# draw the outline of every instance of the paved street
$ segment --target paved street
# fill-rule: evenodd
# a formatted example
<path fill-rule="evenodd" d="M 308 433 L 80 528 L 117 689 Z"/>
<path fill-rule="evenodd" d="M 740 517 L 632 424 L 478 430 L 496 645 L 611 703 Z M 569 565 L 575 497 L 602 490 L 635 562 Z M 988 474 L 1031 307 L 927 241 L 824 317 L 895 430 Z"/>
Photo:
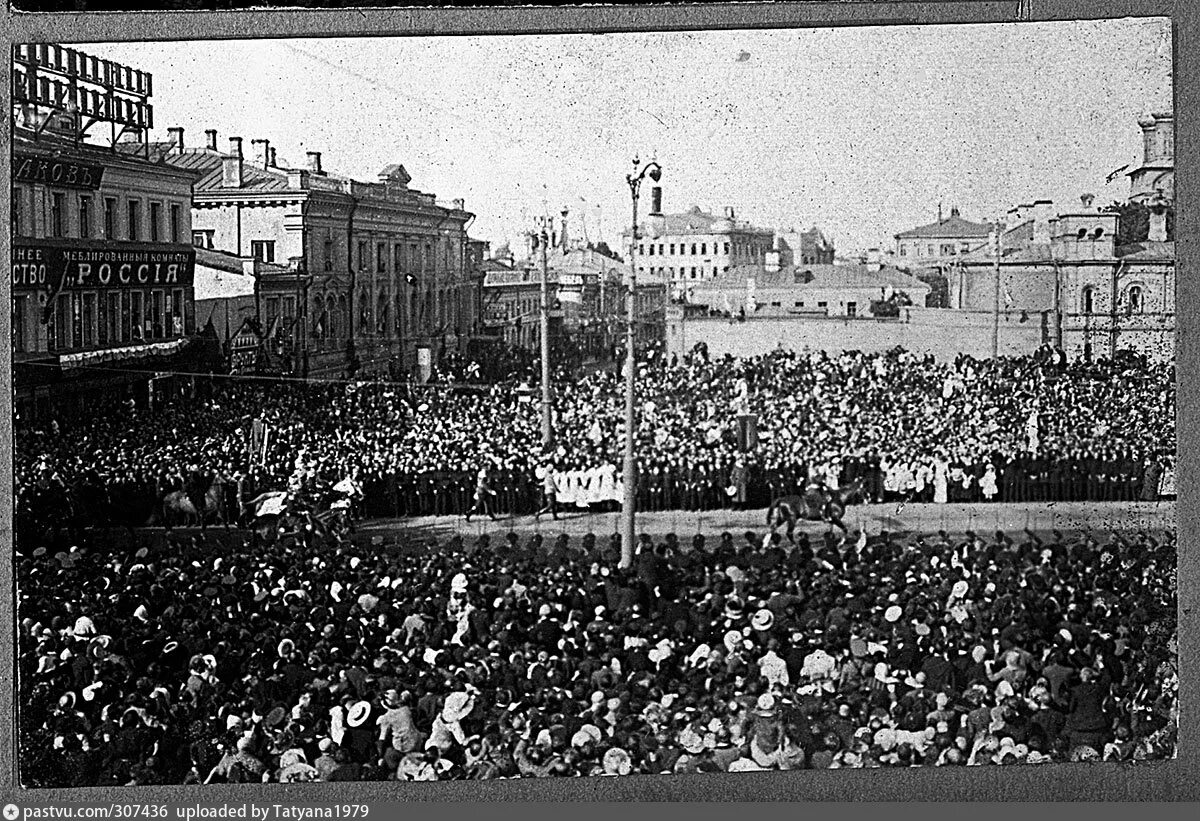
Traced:
<path fill-rule="evenodd" d="M 851 531 L 864 526 L 870 534 L 884 529 L 895 532 L 946 531 L 959 533 L 969 530 L 991 533 L 998 529 L 1007 531 L 1093 528 L 1097 530 L 1167 529 L 1176 526 L 1174 501 L 1150 503 L 930 504 L 852 506 L 846 516 L 846 525 Z M 412 529 L 438 534 L 456 531 L 474 536 L 487 532 L 499 538 L 510 530 L 556 535 L 561 532 L 574 536 L 592 532 L 599 534 L 616 532 L 619 528 L 619 513 L 572 512 L 560 514 L 558 522 L 546 517 L 536 522 L 532 516 L 502 517 L 494 522 L 476 516 L 468 523 L 461 517 L 421 517 L 409 519 L 374 520 L 360 525 L 359 531 L 383 534 Z M 638 530 L 658 537 L 673 531 L 682 537 L 701 532 L 711 536 L 727 530 L 739 535 L 747 530 L 765 531 L 766 509 L 743 511 L 723 510 L 699 512 L 677 511 L 638 514 Z M 806 521 L 797 528 L 811 534 L 824 532 L 828 525 Z"/>

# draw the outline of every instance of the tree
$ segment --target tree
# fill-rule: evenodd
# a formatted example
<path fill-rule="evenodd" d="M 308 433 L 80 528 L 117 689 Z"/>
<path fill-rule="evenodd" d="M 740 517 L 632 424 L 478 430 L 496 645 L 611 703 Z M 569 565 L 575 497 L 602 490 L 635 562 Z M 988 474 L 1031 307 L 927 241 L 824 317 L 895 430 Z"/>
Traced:
<path fill-rule="evenodd" d="M 1150 210 L 1143 202 L 1128 202 L 1120 203 L 1114 202 L 1104 208 L 1104 212 L 1118 214 L 1118 224 L 1116 242 L 1117 246 L 1139 243 L 1147 241 L 1149 232 Z M 1173 242 L 1175 213 L 1173 204 L 1167 207 L 1166 226 L 1167 239 Z"/>
<path fill-rule="evenodd" d="M 870 311 L 873 316 L 886 318 L 899 316 L 901 307 L 913 305 L 912 299 L 903 291 L 895 291 L 887 300 L 873 300 L 870 304 Z"/>

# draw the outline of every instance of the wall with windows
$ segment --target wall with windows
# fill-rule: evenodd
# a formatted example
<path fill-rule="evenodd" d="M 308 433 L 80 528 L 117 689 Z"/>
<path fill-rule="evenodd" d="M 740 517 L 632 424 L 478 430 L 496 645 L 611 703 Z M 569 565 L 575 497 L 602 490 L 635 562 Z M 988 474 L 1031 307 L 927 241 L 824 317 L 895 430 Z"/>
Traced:
<path fill-rule="evenodd" d="M 709 280 L 726 272 L 732 267 L 743 265 L 764 265 L 766 253 L 772 249 L 772 234 L 768 232 L 735 232 L 728 233 L 711 233 L 661 236 L 653 238 L 643 237 L 639 240 L 636 262 L 639 276 L 654 275 L 678 285 L 685 285 L 689 282 Z"/>
<path fill-rule="evenodd" d="M 176 258 L 176 265 L 189 265 L 178 261 L 191 245 L 191 175 L 91 147 L 72 152 L 59 145 L 57 155 L 103 169 L 98 187 L 87 188 L 15 181 L 11 192 L 14 275 L 12 298 L 14 352 L 20 356 L 63 353 L 176 339 L 191 332 L 193 321 L 191 273 L 173 278 L 164 275 L 165 263 L 154 274 L 154 259 Z M 88 253 L 96 272 L 108 263 L 111 278 L 105 282 L 68 283 L 57 292 L 44 283 L 18 282 L 18 266 L 22 272 L 45 271 L 52 279 L 55 271 L 74 269 L 66 260 L 70 253 Z M 45 158 L 52 144 L 21 143 L 14 152 L 14 158 Z"/>

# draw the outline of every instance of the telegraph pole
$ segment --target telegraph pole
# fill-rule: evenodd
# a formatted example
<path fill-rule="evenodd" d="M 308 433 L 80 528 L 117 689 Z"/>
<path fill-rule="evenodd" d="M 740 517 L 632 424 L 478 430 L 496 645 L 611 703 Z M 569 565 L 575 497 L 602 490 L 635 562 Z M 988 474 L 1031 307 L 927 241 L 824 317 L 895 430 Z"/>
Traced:
<path fill-rule="evenodd" d="M 992 339 L 991 343 L 993 360 L 998 358 L 999 340 L 999 322 L 1000 312 L 999 305 L 1001 290 L 1000 280 L 1001 274 L 1001 268 L 1000 264 L 1002 249 L 1001 229 L 997 225 L 993 231 L 992 248 L 994 255 L 994 297 L 993 316 Z"/>
<path fill-rule="evenodd" d="M 550 367 L 548 257 L 549 230 L 546 223 L 543 219 L 540 229 L 541 264 L 540 295 L 540 320 L 541 388 L 542 397 L 541 402 L 542 443 L 543 451 L 548 451 L 553 440 L 551 405 Z"/>

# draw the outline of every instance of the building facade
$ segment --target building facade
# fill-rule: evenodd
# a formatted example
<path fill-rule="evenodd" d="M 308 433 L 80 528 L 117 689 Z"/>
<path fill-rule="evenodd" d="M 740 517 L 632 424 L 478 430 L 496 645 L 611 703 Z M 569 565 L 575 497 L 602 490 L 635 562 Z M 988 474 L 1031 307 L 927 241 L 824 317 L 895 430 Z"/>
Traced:
<path fill-rule="evenodd" d="M 765 264 L 767 254 L 774 248 L 775 236 L 773 230 L 757 228 L 737 219 L 733 207 L 726 207 L 722 217 L 704 211 L 698 206 L 692 206 L 688 211 L 681 213 L 656 215 L 639 228 L 639 238 L 636 253 L 638 278 L 652 277 L 662 280 L 674 296 L 679 296 L 691 283 L 709 281 L 736 266 Z M 630 234 L 628 230 L 624 234 L 625 246 L 629 248 Z"/>
<path fill-rule="evenodd" d="M 741 317 L 778 317 L 813 315 L 864 318 L 873 316 L 872 304 L 889 301 L 902 292 L 913 303 L 922 307 L 930 286 L 893 267 L 875 260 L 862 264 L 835 264 L 768 266 L 765 270 L 752 266 L 739 267 L 708 282 L 698 284 L 690 293 L 688 304 L 704 306 L 708 313 Z"/>
<path fill-rule="evenodd" d="M 58 46 L 41 44 L 16 47 L 14 56 L 13 169 L 11 198 L 12 332 L 16 411 L 27 416 L 86 409 L 99 396 L 122 396 L 143 405 L 167 387 L 164 372 L 193 370 L 203 365 L 194 359 L 194 251 L 190 244 L 193 173 L 153 160 L 142 138 L 150 124 L 150 75 Z M 112 139 L 86 132 L 83 116 L 94 118 L 92 125 L 113 124 Z M 63 112 L 64 94 L 81 116 Z M 128 139 L 115 139 L 118 124 Z"/>
<path fill-rule="evenodd" d="M 923 268 L 936 268 L 950 264 L 958 257 L 984 246 L 993 227 L 988 223 L 976 223 L 963 218 L 957 207 L 951 207 L 949 217 L 943 218 L 940 205 L 937 222 L 919 226 L 896 234 L 894 259 L 897 265 L 912 269 Z"/>
<path fill-rule="evenodd" d="M 168 162 L 201 174 L 195 193 L 192 233 L 196 245 L 287 267 L 287 272 L 262 279 L 263 328 L 278 325 L 290 341 L 293 374 L 319 376 L 360 373 L 413 374 L 448 351 L 463 346 L 478 322 L 478 280 L 469 266 L 467 228 L 473 218 L 460 199 L 444 204 L 433 195 L 409 187 L 410 176 L 401 164 L 385 166 L 376 182 L 362 182 L 326 173 L 320 152 L 310 152 L 302 169 L 279 162 L 268 140 L 251 140 L 252 153 L 245 152 L 242 138 L 230 137 L 226 151 L 219 150 L 216 131 L 209 130 L 201 147 L 187 148 L 182 129 L 172 129 L 172 141 L 162 146 Z"/>
<path fill-rule="evenodd" d="M 1002 322 L 1038 315 L 1047 332 L 1045 342 L 1061 347 L 1070 357 L 1111 357 L 1128 350 L 1158 361 L 1175 359 L 1175 249 L 1169 222 L 1173 169 L 1167 161 L 1171 142 L 1159 129 L 1174 120 L 1168 113 L 1140 123 L 1147 137 L 1142 165 L 1131 176 L 1130 200 L 1147 206 L 1150 217 L 1142 235 L 1121 231 L 1119 212 L 1094 207 L 1092 195 L 1082 195 L 1078 206 L 1057 210 L 1049 200 L 1039 200 L 1031 208 L 1010 210 L 1009 226 L 999 235 L 999 260 L 993 248 L 984 248 L 959 260 L 951 276 L 951 306 L 965 311 L 988 312 Z M 1151 195 L 1146 194 L 1147 179 L 1157 183 Z M 1139 173 L 1150 168 L 1155 176 Z"/>

